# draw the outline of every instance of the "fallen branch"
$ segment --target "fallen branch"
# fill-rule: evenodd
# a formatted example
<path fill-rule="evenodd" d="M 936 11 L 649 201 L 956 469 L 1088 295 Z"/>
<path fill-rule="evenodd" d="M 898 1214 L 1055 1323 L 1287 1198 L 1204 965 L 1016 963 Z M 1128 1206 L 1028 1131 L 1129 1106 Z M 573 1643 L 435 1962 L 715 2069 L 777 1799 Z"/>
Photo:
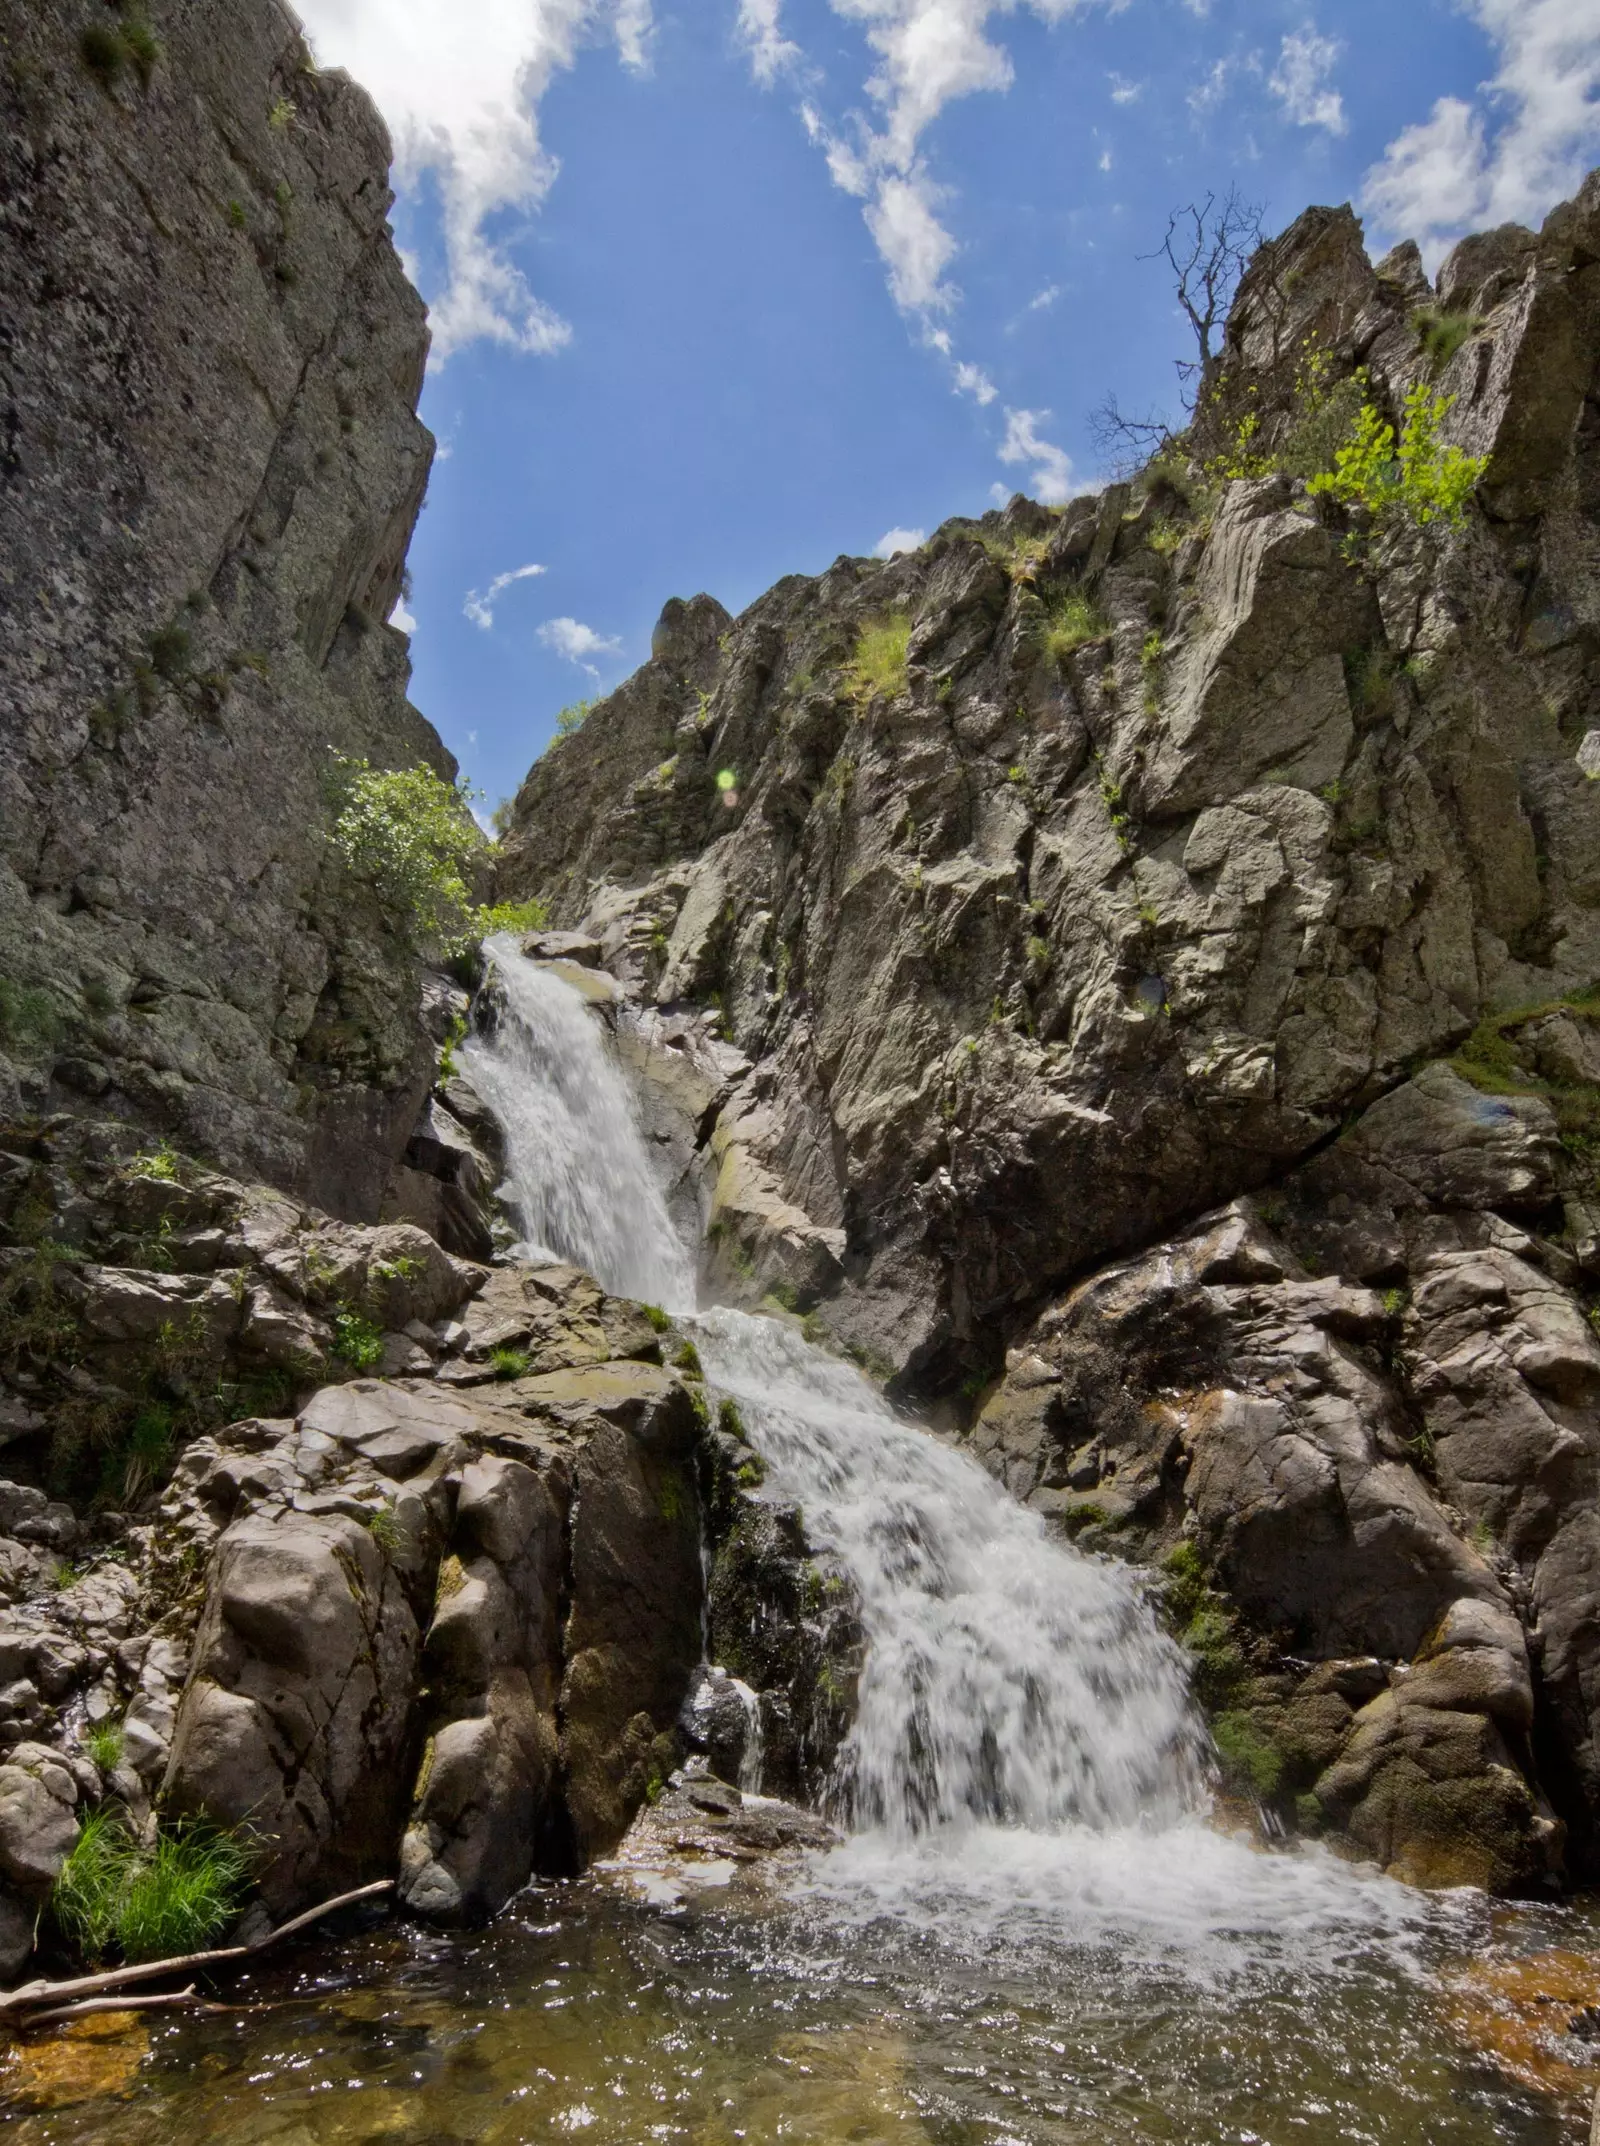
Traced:
<path fill-rule="evenodd" d="M 21 2024 L 29 2030 L 98 2014 L 143 2012 L 187 2006 L 198 2010 L 227 2013 L 231 2007 L 199 1997 L 193 1984 L 177 1993 L 90 1998 L 43 2012 L 29 2014 Z"/>
<path fill-rule="evenodd" d="M 144 1963 L 59 1982 L 37 1981 L 0 1994 L 0 2021 L 35 2013 L 42 2007 L 55 2007 L 135 1984 L 251 1958 L 339 1908 L 391 1891 L 396 1881 L 386 1878 L 331 1898 L 250 1943 Z"/>

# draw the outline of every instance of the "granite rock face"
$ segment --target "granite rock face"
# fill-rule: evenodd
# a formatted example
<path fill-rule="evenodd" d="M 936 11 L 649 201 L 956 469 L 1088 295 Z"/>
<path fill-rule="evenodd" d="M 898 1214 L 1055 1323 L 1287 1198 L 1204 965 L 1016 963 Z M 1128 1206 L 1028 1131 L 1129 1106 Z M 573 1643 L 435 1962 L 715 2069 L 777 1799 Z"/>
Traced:
<path fill-rule="evenodd" d="M 1098 496 L 948 524 L 918 553 L 785 580 L 736 620 L 706 598 L 668 607 L 650 664 L 530 771 L 501 858 L 502 891 L 543 894 L 611 980 L 610 1016 L 639 1070 L 677 1110 L 682 1167 L 710 1212 L 705 1281 L 738 1301 L 772 1294 L 938 1419 L 1068 1538 L 1147 1564 L 1194 1663 L 1229 1789 L 1414 1881 L 1524 1889 L 1600 1869 L 1597 1470 L 1600 1458 L 1600 789 L 1600 600 L 1594 410 L 1600 402 L 1600 174 L 1535 233 L 1508 228 L 1463 243 L 1430 286 L 1413 247 L 1371 263 L 1349 210 L 1308 210 L 1244 278 L 1200 421 L 1180 450 Z M 1417 385 L 1451 398 L 1443 437 L 1488 462 L 1462 526 L 1370 523 L 1307 491 L 1331 418 L 1368 397 L 1394 418 Z M 701 1693 L 707 1740 L 736 1734 L 725 1691 Z M 663 1071 L 662 1038 L 720 1080 Z"/>
<path fill-rule="evenodd" d="M 325 1212 L 372 1220 L 428 1082 L 413 963 L 377 906 L 334 876 L 325 840 L 332 753 L 454 770 L 432 730 L 408 703 L 406 640 L 388 625 L 433 448 L 414 412 L 428 343 L 421 301 L 405 280 L 387 228 L 389 142 L 371 104 L 343 75 L 316 73 L 293 16 L 274 0 L 157 0 L 148 13 L 160 52 L 141 58 L 122 39 L 121 17 L 93 20 L 64 0 L 7 0 L 0 23 L 0 620 L 0 1111 L 69 1109 L 123 1117 L 242 1173 L 315 1198 Z"/>

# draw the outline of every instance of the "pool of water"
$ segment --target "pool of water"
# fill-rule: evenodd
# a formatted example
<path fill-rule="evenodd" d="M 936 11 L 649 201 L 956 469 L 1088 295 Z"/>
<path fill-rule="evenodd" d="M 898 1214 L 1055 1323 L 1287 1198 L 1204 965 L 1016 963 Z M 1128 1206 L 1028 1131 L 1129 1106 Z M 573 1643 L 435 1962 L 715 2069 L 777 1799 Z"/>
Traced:
<path fill-rule="evenodd" d="M 861 1840 L 814 1864 L 778 1897 L 708 1891 L 696 1905 L 656 1906 L 606 1877 L 530 1890 L 488 1931 L 448 1937 L 393 1923 L 308 1950 L 229 1986 L 248 2009 L 199 2017 L 114 2018 L 39 2037 L 4 2060 L 0 2122 L 15 2143 L 116 2141 L 118 2146 L 332 2146 L 332 2142 L 504 2146 L 526 2141 L 936 2142 L 936 2146 L 1119 2146 L 1123 2140 L 1321 2146 L 1366 2141 L 1544 2146 L 1587 2136 L 1592 2046 L 1564 2032 L 1575 2005 L 1600 2001 L 1600 1915 L 1590 1906 L 1507 1908 L 1471 1895 L 1432 1900 L 1301 1857 L 1266 1857 L 1197 1827 L 1189 1842 L 1156 1843 L 1131 1887 L 1129 1842 L 1096 1857 L 1061 1843 L 1057 1907 L 1031 1853 L 1024 1886 L 1007 1877 L 1008 1839 L 997 1828 L 907 1867 Z M 1235 1886 L 1241 1909 L 1232 1926 L 1221 1896 L 1248 1860 L 1268 1869 L 1270 1887 Z"/>

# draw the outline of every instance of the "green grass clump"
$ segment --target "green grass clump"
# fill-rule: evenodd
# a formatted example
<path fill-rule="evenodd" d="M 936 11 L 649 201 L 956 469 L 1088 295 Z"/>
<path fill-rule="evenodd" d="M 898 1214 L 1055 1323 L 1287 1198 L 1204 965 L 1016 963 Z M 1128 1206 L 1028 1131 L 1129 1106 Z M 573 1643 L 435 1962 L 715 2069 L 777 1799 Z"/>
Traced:
<path fill-rule="evenodd" d="M 671 1328 L 672 1322 L 668 1313 L 660 1307 L 652 1304 L 647 1304 L 642 1307 L 646 1318 L 651 1327 L 658 1333 L 665 1332 Z"/>
<path fill-rule="evenodd" d="M 494 1380 L 502 1382 L 509 1382 L 526 1376 L 531 1366 L 531 1359 L 526 1352 L 509 1346 L 492 1348 L 487 1358 Z"/>
<path fill-rule="evenodd" d="M 1047 613 L 1043 634 L 1043 646 L 1046 653 L 1059 664 L 1079 648 L 1107 638 L 1113 630 L 1112 624 L 1085 593 L 1074 590 L 1059 598 Z"/>
<path fill-rule="evenodd" d="M 124 1733 L 120 1723 L 106 1721 L 89 1730 L 81 1740 L 84 1753 L 103 1775 L 113 1773 L 121 1763 L 124 1745 Z"/>
<path fill-rule="evenodd" d="M 1412 316 L 1411 324 L 1434 371 L 1441 370 L 1482 324 L 1469 312 L 1451 312 L 1435 307 L 1424 307 Z"/>
<path fill-rule="evenodd" d="M 42 987 L 22 984 L 0 975 L 0 1041 L 14 1048 L 29 1049 L 50 1044 L 60 1032 L 61 1021 L 56 1002 Z"/>
<path fill-rule="evenodd" d="M 205 1948 L 235 1919 L 250 1876 L 250 1854 L 231 1834 L 200 1822 L 182 1821 L 163 1829 L 152 1848 L 140 1841 L 116 1812 L 102 1808 L 89 1815 L 51 1890 L 50 1910 L 58 1929 L 87 1961 L 97 1962 L 114 1948 L 129 1963 L 177 1956 Z"/>
<path fill-rule="evenodd" d="M 335 1337 L 333 1354 L 356 1371 L 368 1371 L 379 1362 L 383 1353 L 383 1337 L 381 1331 L 368 1319 L 356 1312 L 346 1310 L 336 1314 L 334 1319 Z"/>
<path fill-rule="evenodd" d="M 853 695 L 864 704 L 877 697 L 894 698 L 906 693 L 908 681 L 907 659 L 911 627 L 910 613 L 899 612 L 864 625 L 858 637 L 855 654 L 847 674 Z"/>
<path fill-rule="evenodd" d="M 697 1348 L 692 1340 L 685 1339 L 673 1359 L 674 1365 L 688 1377 L 694 1379 L 703 1379 L 704 1375 L 703 1369 Z"/>

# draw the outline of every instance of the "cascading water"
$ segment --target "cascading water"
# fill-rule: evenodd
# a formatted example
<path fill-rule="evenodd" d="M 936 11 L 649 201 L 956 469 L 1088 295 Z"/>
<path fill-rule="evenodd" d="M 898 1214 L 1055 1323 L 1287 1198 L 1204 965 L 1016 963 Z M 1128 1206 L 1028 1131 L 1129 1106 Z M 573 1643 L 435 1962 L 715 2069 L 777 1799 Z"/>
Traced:
<path fill-rule="evenodd" d="M 964 1453 L 900 1422 L 856 1371 L 810 1346 L 785 1322 L 723 1308 L 695 1314 L 691 1261 L 675 1236 L 622 1073 L 576 991 L 503 940 L 491 942 L 503 1007 L 493 1034 L 467 1048 L 473 1076 L 506 1130 L 509 1198 L 531 1242 L 592 1271 L 604 1285 L 691 1317 L 710 1381 L 735 1399 L 776 1494 L 799 1503 L 812 1537 L 838 1557 L 857 1589 L 867 1650 L 842 1780 L 856 1832 L 811 1871 L 810 1892 L 841 1919 L 936 1928 L 959 1950 L 1001 1931 L 1007 1945 L 1114 1942 L 1121 1956 L 1238 1963 L 1293 1958 L 1306 1942 L 1402 1935 L 1425 1917 L 1417 1895 L 1318 1855 L 1263 1856 L 1207 1826 L 1207 1740 L 1188 1698 L 1184 1664 L 1128 1569 L 1061 1545 Z"/>

